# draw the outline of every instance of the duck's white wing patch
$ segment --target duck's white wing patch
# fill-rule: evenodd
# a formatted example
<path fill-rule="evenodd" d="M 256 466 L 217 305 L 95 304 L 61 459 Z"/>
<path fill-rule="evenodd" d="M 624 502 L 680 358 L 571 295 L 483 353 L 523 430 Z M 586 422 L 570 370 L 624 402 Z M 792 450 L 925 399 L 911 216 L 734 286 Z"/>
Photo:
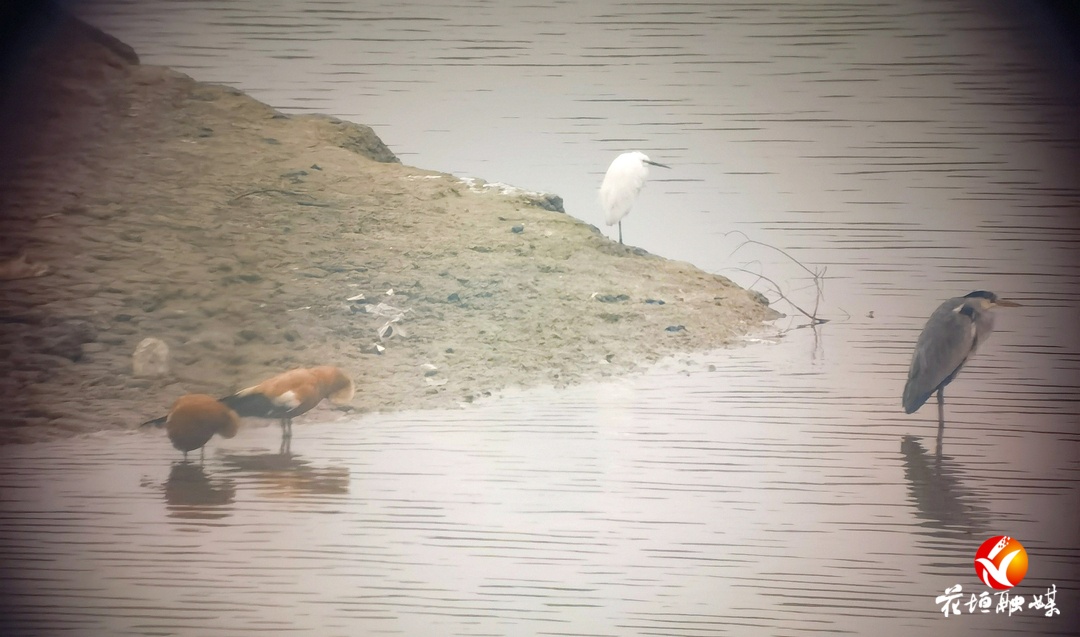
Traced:
<path fill-rule="evenodd" d="M 294 409 L 300 406 L 301 402 L 295 392 L 290 390 L 285 392 L 271 400 L 276 405 L 286 407 L 290 409 Z"/>

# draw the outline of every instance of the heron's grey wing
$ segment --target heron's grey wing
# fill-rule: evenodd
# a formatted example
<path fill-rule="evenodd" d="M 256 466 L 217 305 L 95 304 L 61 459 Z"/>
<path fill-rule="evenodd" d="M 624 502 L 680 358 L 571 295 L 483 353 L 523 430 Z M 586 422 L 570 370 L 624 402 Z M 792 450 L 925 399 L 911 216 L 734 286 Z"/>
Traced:
<path fill-rule="evenodd" d="M 970 354 L 975 343 L 975 326 L 970 317 L 954 310 L 962 304 L 963 299 L 952 299 L 938 308 L 930 318 L 918 340 L 903 395 L 903 403 L 906 413 L 912 413 L 922 406 L 937 389 L 951 380 L 962 366 Z"/>

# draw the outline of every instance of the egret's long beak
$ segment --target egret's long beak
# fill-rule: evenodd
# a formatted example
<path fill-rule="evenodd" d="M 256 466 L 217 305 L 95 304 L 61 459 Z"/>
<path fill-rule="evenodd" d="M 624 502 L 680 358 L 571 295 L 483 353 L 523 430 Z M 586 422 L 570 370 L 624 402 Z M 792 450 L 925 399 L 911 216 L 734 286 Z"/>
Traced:
<path fill-rule="evenodd" d="M 1022 307 L 1022 304 L 1004 299 L 999 298 L 995 301 L 994 305 L 1000 307 Z"/>
<path fill-rule="evenodd" d="M 670 169 L 670 166 L 665 165 L 660 163 L 649 160 L 644 160 L 644 164 L 645 163 L 656 166 Z"/>

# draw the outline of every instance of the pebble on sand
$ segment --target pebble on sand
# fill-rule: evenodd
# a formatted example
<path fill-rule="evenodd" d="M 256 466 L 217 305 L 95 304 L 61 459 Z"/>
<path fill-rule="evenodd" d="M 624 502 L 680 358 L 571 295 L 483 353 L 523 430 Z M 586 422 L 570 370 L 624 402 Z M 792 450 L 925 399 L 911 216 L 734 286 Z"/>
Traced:
<path fill-rule="evenodd" d="M 169 371 L 169 348 L 161 339 L 149 337 L 142 340 L 135 349 L 132 358 L 133 375 L 137 377 L 162 377 L 167 375 Z"/>

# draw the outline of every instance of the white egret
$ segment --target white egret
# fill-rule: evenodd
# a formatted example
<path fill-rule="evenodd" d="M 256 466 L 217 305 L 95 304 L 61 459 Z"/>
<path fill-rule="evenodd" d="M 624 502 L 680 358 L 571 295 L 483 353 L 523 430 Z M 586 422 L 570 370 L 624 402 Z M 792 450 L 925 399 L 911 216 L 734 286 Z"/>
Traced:
<path fill-rule="evenodd" d="M 628 214 L 635 199 L 642 188 L 649 172 L 646 164 L 666 168 L 670 167 L 650 160 L 644 153 L 634 151 L 619 155 L 608 168 L 599 191 L 600 201 L 605 213 L 605 221 L 608 226 L 619 223 L 619 241 L 622 245 L 621 219 Z"/>
<path fill-rule="evenodd" d="M 939 415 L 939 428 L 944 426 L 944 407 L 943 388 L 954 379 L 968 359 L 974 354 L 977 348 L 990 334 L 993 328 L 993 309 L 997 307 L 1018 307 L 1020 304 L 997 297 L 994 293 L 986 291 L 975 291 L 963 297 L 956 297 L 948 300 L 938 307 L 929 319 L 917 342 L 903 396 L 902 403 L 906 413 L 912 413 L 918 409 L 937 391 Z"/>

